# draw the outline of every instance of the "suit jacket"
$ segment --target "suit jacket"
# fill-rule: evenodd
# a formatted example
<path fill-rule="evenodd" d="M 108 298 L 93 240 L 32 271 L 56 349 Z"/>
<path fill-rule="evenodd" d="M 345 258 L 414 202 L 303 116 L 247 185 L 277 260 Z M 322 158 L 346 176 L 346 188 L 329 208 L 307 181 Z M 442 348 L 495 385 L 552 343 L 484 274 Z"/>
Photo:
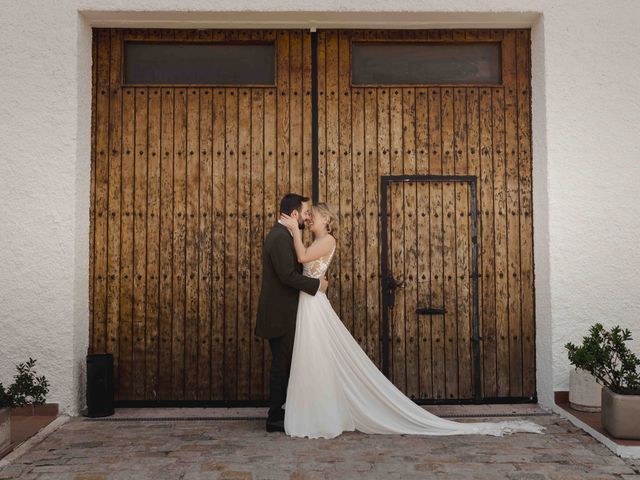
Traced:
<path fill-rule="evenodd" d="M 319 288 L 320 280 L 302 275 L 302 266 L 297 260 L 292 237 L 288 229 L 277 222 L 267 235 L 264 243 L 262 284 L 259 299 L 255 331 L 256 336 L 264 338 L 271 338 L 281 336 L 291 329 L 295 329 L 295 325 L 298 305 L 299 291 L 303 291 L 311 295 L 315 295 Z"/>

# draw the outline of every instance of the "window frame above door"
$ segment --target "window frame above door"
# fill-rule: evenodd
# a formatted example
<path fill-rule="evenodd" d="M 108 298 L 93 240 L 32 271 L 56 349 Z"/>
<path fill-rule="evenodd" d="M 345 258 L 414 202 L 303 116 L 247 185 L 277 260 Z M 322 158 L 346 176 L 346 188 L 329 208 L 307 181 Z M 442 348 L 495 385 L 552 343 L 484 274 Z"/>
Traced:
<path fill-rule="evenodd" d="M 504 61 L 505 56 L 505 43 L 501 38 L 497 39 L 490 38 L 484 39 L 463 39 L 444 40 L 440 39 L 396 38 L 357 38 L 349 37 L 349 86 L 352 88 L 377 88 L 381 87 L 390 88 L 415 88 L 438 87 L 462 88 L 469 87 L 504 87 L 506 74 Z M 448 82 L 436 83 L 384 83 L 358 84 L 353 82 L 353 47 L 354 43 L 379 43 L 388 44 L 392 43 L 407 44 L 433 44 L 446 45 L 487 43 L 500 44 L 500 71 L 501 77 L 499 83 L 476 82 L 470 83 L 452 83 Z"/>
<path fill-rule="evenodd" d="M 263 39 L 250 39 L 214 40 L 207 38 L 201 38 L 194 36 L 191 38 L 180 38 L 176 39 L 166 38 L 145 38 L 144 36 L 138 37 L 127 32 L 121 33 L 122 37 L 121 39 L 122 51 L 120 57 L 120 71 L 118 81 L 122 87 L 159 87 L 212 88 L 277 88 L 279 71 L 278 66 L 278 60 L 280 53 L 279 43 L 275 37 L 273 40 Z M 129 83 L 125 82 L 125 64 L 126 60 L 124 47 L 127 42 L 158 44 L 198 44 L 221 45 L 273 45 L 274 48 L 273 65 L 274 72 L 273 83 L 230 84 L 226 83 Z"/>

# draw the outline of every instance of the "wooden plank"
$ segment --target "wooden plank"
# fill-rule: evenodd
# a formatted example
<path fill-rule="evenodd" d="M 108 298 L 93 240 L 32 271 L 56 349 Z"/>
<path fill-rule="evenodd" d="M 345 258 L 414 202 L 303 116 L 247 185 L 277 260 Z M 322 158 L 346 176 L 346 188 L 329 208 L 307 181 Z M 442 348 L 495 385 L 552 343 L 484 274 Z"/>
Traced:
<path fill-rule="evenodd" d="M 160 264 L 160 228 L 159 224 L 160 216 L 160 155 L 161 115 L 161 88 L 148 88 L 148 140 L 147 173 L 147 275 L 145 347 L 145 399 L 154 400 L 158 399 L 159 385 L 158 380 L 159 374 L 158 370 L 159 366 L 158 354 L 159 350 L 159 286 Z"/>
<path fill-rule="evenodd" d="M 199 103 L 199 89 L 189 88 L 185 93 L 187 100 L 186 155 L 186 268 L 185 276 L 186 286 L 185 334 L 185 399 L 197 399 L 198 357 L 198 231 L 199 218 L 198 205 L 199 175 Z"/>
<path fill-rule="evenodd" d="M 237 240 L 238 230 L 238 133 L 238 90 L 230 87 L 226 92 L 226 137 L 225 146 L 226 158 L 225 169 L 226 173 L 225 220 L 225 299 L 224 331 L 225 335 L 224 373 L 225 399 L 235 399 L 237 394 L 238 360 L 238 246 Z"/>
<path fill-rule="evenodd" d="M 326 139 L 327 185 L 326 202 L 339 215 L 340 201 L 340 152 L 339 105 L 338 64 L 338 36 L 336 31 L 325 31 L 326 53 Z M 345 233 L 343 229 L 340 215 L 338 229 L 340 238 L 332 262 L 331 272 L 329 279 L 328 297 L 333 307 L 344 322 L 342 308 L 341 296 L 342 268 L 341 259 Z"/>
<path fill-rule="evenodd" d="M 147 269 L 147 185 L 148 99 L 148 92 L 146 88 L 135 88 L 135 152 L 134 181 L 134 243 L 133 272 L 134 276 L 133 289 L 133 357 L 132 399 L 140 400 L 145 398 L 145 365 L 146 357 L 145 340 L 147 277 L 146 273 Z"/>
<path fill-rule="evenodd" d="M 120 306 L 118 380 L 117 386 L 118 398 L 126 399 L 130 398 L 132 390 L 133 360 L 133 347 L 132 338 L 133 288 L 134 274 L 133 270 L 134 238 L 134 167 L 135 145 L 135 89 L 129 88 L 123 91 L 122 130 L 122 167 L 121 182 L 122 196 L 121 261 L 121 279 Z"/>
<path fill-rule="evenodd" d="M 470 236 L 471 228 L 469 211 L 470 203 L 470 188 L 468 183 L 457 183 L 455 187 L 455 211 L 456 291 L 457 325 L 458 385 L 460 398 L 473 398 L 472 382 L 473 372 L 471 342 L 472 330 L 471 305 L 472 299 L 470 270 L 471 260 L 471 243 Z M 467 105 L 466 89 L 457 87 L 454 91 L 454 144 L 455 174 L 464 175 L 468 174 L 467 155 L 468 150 L 467 139 Z"/>
<path fill-rule="evenodd" d="M 211 398 L 212 319 L 212 253 L 213 249 L 212 240 L 212 230 L 214 214 L 213 207 L 213 181 L 212 160 L 213 156 L 212 105 L 213 89 L 206 88 L 200 90 L 199 149 L 200 154 L 199 173 L 199 196 L 198 257 L 199 274 L 198 293 L 198 361 L 197 396 L 198 400 L 207 400 Z"/>
<path fill-rule="evenodd" d="M 493 88 L 492 92 L 493 124 L 493 137 L 494 198 L 493 203 L 495 211 L 494 215 L 495 272 L 496 323 L 497 357 L 497 378 L 498 396 L 509 396 L 509 334 L 507 270 L 507 228 L 505 215 L 506 203 L 505 164 L 504 93 L 502 88 Z"/>
<path fill-rule="evenodd" d="M 213 93 L 212 109 L 213 113 L 212 142 L 212 179 L 214 219 L 212 223 L 212 274 L 213 278 L 212 287 L 212 343 L 211 366 L 211 397 L 217 399 L 224 399 L 224 378 L 225 374 L 224 353 L 225 283 L 225 203 L 226 187 L 225 150 L 226 132 L 225 125 L 226 97 L 224 89 L 215 89 Z"/>
<path fill-rule="evenodd" d="M 417 225 L 417 186 L 413 181 L 403 185 L 404 193 L 403 197 L 404 231 L 404 257 L 405 269 L 404 276 L 405 286 L 404 290 L 405 330 L 406 394 L 412 398 L 419 398 L 419 365 L 418 316 L 416 312 L 418 305 L 417 288 L 418 280 Z M 403 166 L 404 174 L 416 175 L 416 104 L 414 88 L 402 88 L 403 114 Z"/>
<path fill-rule="evenodd" d="M 251 254 L 250 265 L 250 285 L 251 307 L 250 317 L 251 321 L 250 329 L 251 341 L 251 367 L 250 398 L 254 400 L 263 398 L 264 385 L 265 341 L 261 338 L 254 335 L 259 297 L 262 279 L 262 265 L 263 243 L 265 232 L 264 199 L 265 188 L 264 173 L 265 152 L 264 131 L 264 102 L 265 90 L 256 88 L 252 92 L 251 117 L 251 147 L 250 180 L 251 184 L 250 207 L 250 219 L 251 227 L 250 250 Z"/>
<path fill-rule="evenodd" d="M 290 85 L 290 36 L 288 31 L 279 31 L 277 38 L 277 49 L 278 53 L 277 58 L 277 83 L 278 87 L 277 106 L 277 182 L 277 198 L 280 199 L 291 190 L 290 181 L 290 101 L 289 93 Z"/>
<path fill-rule="evenodd" d="M 480 248 L 481 237 L 482 213 L 480 199 L 480 185 L 481 181 L 480 162 L 480 136 L 479 113 L 479 92 L 478 88 L 466 88 L 467 102 L 467 113 L 466 118 L 468 139 L 467 148 L 468 174 L 476 177 L 478 187 L 476 195 L 476 210 L 478 226 L 479 246 Z M 478 308 L 479 328 L 480 332 L 484 332 L 483 323 L 483 292 L 482 259 L 478 258 Z M 484 340 L 480 342 L 480 350 L 481 362 L 478 367 L 483 371 L 484 365 L 483 360 L 485 357 L 484 347 L 485 343 Z M 482 383 L 481 390 L 483 389 L 485 383 Z"/>
<path fill-rule="evenodd" d="M 420 306 L 430 301 L 430 234 L 429 227 L 430 221 L 429 212 L 430 186 L 428 182 L 419 182 L 416 187 L 417 257 L 417 273 L 418 279 L 417 292 L 418 302 Z M 432 371 L 432 345 L 431 318 L 427 316 L 417 316 L 418 327 L 417 334 L 419 339 L 418 352 L 418 370 L 419 398 L 433 398 Z M 416 93 L 416 169 L 418 174 L 429 174 L 429 91 L 425 88 L 418 88 Z"/>
<path fill-rule="evenodd" d="M 276 155 L 277 139 L 277 126 L 276 122 L 277 102 L 277 95 L 278 91 L 276 88 L 265 90 L 264 105 L 264 150 L 265 154 L 264 169 L 264 207 L 265 235 L 277 220 L 280 199 L 277 196 L 277 159 Z M 269 394 L 269 375 L 272 359 L 268 342 L 264 341 L 263 346 L 264 365 L 263 370 L 263 393 L 266 399 Z"/>
<path fill-rule="evenodd" d="M 97 112 L 98 82 L 97 83 L 98 46 L 98 29 L 92 29 L 92 95 L 91 118 L 91 155 L 90 178 L 90 207 L 89 255 L 89 324 L 88 353 L 93 354 L 94 308 L 95 276 L 95 235 L 96 213 L 95 205 L 96 191 L 96 173 L 97 155 L 96 146 Z"/>
<path fill-rule="evenodd" d="M 455 247 L 456 243 L 455 220 L 455 182 L 443 182 L 443 266 L 444 300 L 443 305 L 448 313 L 444 315 L 445 347 L 445 355 L 446 397 L 450 399 L 458 398 L 458 357 L 457 352 L 458 328 L 458 318 L 456 294 L 456 256 Z M 445 87 L 441 92 L 441 111 L 443 166 L 443 174 L 455 174 L 454 145 L 453 88 Z M 450 40 L 449 35 L 445 35 L 445 40 Z"/>
<path fill-rule="evenodd" d="M 289 105 L 288 115 L 290 128 L 289 133 L 289 191 L 305 195 L 304 174 L 303 165 L 305 153 L 304 138 L 305 133 L 304 110 L 303 57 L 303 40 L 305 33 L 301 30 L 290 30 L 289 35 L 290 40 L 289 51 L 289 87 L 288 91 Z M 307 245 L 312 241 L 309 231 L 303 231 L 303 240 Z M 311 197 L 310 189 L 307 196 Z"/>
<path fill-rule="evenodd" d="M 379 201 L 378 151 L 377 136 L 378 131 L 377 116 L 377 93 L 375 88 L 365 89 L 364 100 L 364 117 L 363 126 L 365 133 L 364 146 L 365 154 L 365 231 L 366 307 L 366 322 L 367 336 L 366 351 L 369 357 L 376 365 L 380 365 L 380 331 L 379 327 L 380 307 L 380 292 L 379 269 L 380 260 L 379 249 L 380 232 L 378 223 Z"/>
<path fill-rule="evenodd" d="M 302 186 L 302 194 L 314 201 L 313 182 L 313 178 L 314 168 L 318 168 L 313 163 L 313 150 L 318 147 L 313 145 L 312 132 L 313 128 L 312 119 L 313 115 L 312 108 L 314 101 L 312 97 L 312 58 L 311 33 L 302 29 L 301 33 L 302 41 L 301 52 L 302 58 L 301 87 L 302 103 L 301 118 L 302 126 L 301 169 L 300 173 L 301 177 L 300 181 Z M 306 230 L 302 233 L 305 244 L 310 244 L 312 240 L 312 236 L 310 231 Z"/>
<path fill-rule="evenodd" d="M 507 83 L 505 87 L 505 154 L 506 176 L 506 205 L 505 209 L 507 233 L 507 267 L 506 276 L 508 284 L 508 307 L 509 329 L 510 396 L 523 396 L 523 347 L 521 303 L 520 246 L 520 217 L 518 168 L 517 107 L 515 77 L 515 70 L 513 75 L 509 76 L 505 79 Z M 504 33 L 504 44 L 506 56 L 513 60 L 507 62 L 515 67 L 515 33 L 512 29 Z"/>
<path fill-rule="evenodd" d="M 174 213 L 173 223 L 174 227 L 173 236 L 173 329 L 172 338 L 173 370 L 173 399 L 178 400 L 185 399 L 185 337 L 186 283 L 185 279 L 186 271 L 186 198 L 187 178 L 186 157 L 187 93 L 185 88 L 179 88 L 175 90 L 174 105 L 174 201 L 173 209 Z"/>
<path fill-rule="evenodd" d="M 378 172 L 379 176 L 391 174 L 390 137 L 390 90 L 387 88 L 379 88 L 376 90 L 377 106 L 377 140 Z M 387 229 L 383 231 L 380 210 L 381 206 L 378 206 L 378 220 L 377 225 L 380 235 L 386 235 L 391 246 L 390 232 L 389 227 L 391 223 L 391 209 L 387 204 L 387 220 L 386 218 Z M 379 337 L 381 341 L 384 334 L 382 322 L 382 312 L 379 319 L 377 328 L 380 333 Z M 378 242 L 378 258 L 382 259 L 381 242 Z M 381 367 L 383 360 L 381 351 L 378 367 Z M 379 295 L 379 301 L 382 302 L 381 293 Z M 391 357 L 389 360 L 389 368 L 391 368 Z M 391 321 L 391 312 L 389 312 L 390 323 Z M 380 289 L 380 282 L 378 282 L 378 289 Z M 381 312 L 383 307 L 381 302 Z M 390 327 L 389 329 L 389 337 L 390 339 Z M 379 348 L 383 348 L 380 343 Z"/>
<path fill-rule="evenodd" d="M 311 36 L 309 32 L 303 30 L 302 35 L 302 83 L 303 105 L 302 114 L 303 118 L 302 123 L 303 127 L 302 164 L 302 191 L 305 196 L 312 198 L 313 165 L 312 158 L 313 147 L 312 140 L 312 108 L 313 100 L 311 95 L 312 83 L 312 71 L 311 58 L 312 54 L 311 45 Z M 323 123 L 318 123 L 319 127 Z"/>
<path fill-rule="evenodd" d="M 492 105 L 491 88 L 484 87 L 479 89 L 480 147 L 480 179 L 479 183 L 480 197 L 480 204 L 482 213 L 480 243 L 479 247 L 483 278 L 482 303 L 482 334 L 484 346 L 483 368 L 484 396 L 493 397 L 497 396 L 496 321 L 495 275 L 494 218 L 493 203 L 494 199 L 493 186 Z"/>
<path fill-rule="evenodd" d="M 354 292 L 353 268 L 353 162 L 351 144 L 352 140 L 351 129 L 351 93 L 349 72 L 350 43 L 348 33 L 342 30 L 338 34 L 338 80 L 339 110 L 339 152 L 337 158 L 339 158 L 339 230 L 338 247 L 340 251 L 340 279 L 341 319 L 351 333 L 355 334 L 353 296 Z"/>
<path fill-rule="evenodd" d="M 365 212 L 366 205 L 365 200 L 365 125 L 364 102 L 365 90 L 360 88 L 354 88 L 351 93 L 352 103 L 352 124 L 351 128 L 352 134 L 352 153 L 353 215 L 352 219 L 353 225 L 353 295 L 354 337 L 358 342 L 363 350 L 367 350 L 367 311 L 365 307 L 367 303 L 366 288 L 366 249 L 367 239 L 366 235 Z"/>
<path fill-rule="evenodd" d="M 251 165 L 250 161 L 251 153 L 251 91 L 247 89 L 238 90 L 239 99 L 238 114 L 239 157 L 238 188 L 238 228 L 237 233 L 238 255 L 238 360 L 238 389 L 237 398 L 241 400 L 250 399 L 251 336 L 250 297 L 251 227 L 249 218 L 251 190 Z"/>
<path fill-rule="evenodd" d="M 235 398 L 245 400 L 250 398 L 251 355 L 250 328 L 251 321 L 249 317 L 250 311 L 250 284 L 251 280 L 250 271 L 250 221 L 249 216 L 250 206 L 251 184 L 250 158 L 251 154 L 251 89 L 244 89 L 238 90 L 238 208 L 237 216 L 238 274 L 238 311 L 237 324 L 238 366 L 237 393 Z M 241 31 L 240 39 L 245 39 L 245 31 Z"/>
<path fill-rule="evenodd" d="M 430 217 L 429 221 L 430 235 L 430 281 L 431 289 L 430 304 L 435 307 L 440 307 L 444 305 L 444 287 L 443 283 L 444 261 L 443 214 L 443 187 L 441 182 L 432 182 L 429 189 L 429 205 Z M 443 170 L 442 140 L 441 93 L 439 88 L 430 88 L 428 92 L 429 106 L 429 137 L 430 141 L 429 160 L 429 173 L 435 175 L 441 175 Z M 445 398 L 446 393 L 445 358 L 445 332 L 443 315 L 431 315 L 432 348 L 433 398 L 438 399 Z"/>
<path fill-rule="evenodd" d="M 298 30 L 290 31 L 289 62 L 290 60 L 289 73 L 289 86 L 288 97 L 290 100 L 290 106 L 288 114 L 290 125 L 290 155 L 289 176 L 290 174 L 289 188 L 292 192 L 296 192 L 302 195 L 303 189 L 302 181 L 303 177 L 303 164 L 302 160 L 303 154 L 303 104 L 302 51 L 302 33 Z"/>
<path fill-rule="evenodd" d="M 120 321 L 120 247 L 121 213 L 121 179 L 122 157 L 121 153 L 122 131 L 122 91 L 119 83 L 120 63 L 122 48 L 119 29 L 110 29 L 111 50 L 110 57 L 109 116 L 109 148 L 108 185 L 107 266 L 107 307 L 106 330 L 106 351 L 113 354 L 114 370 L 114 382 L 118 385 L 118 329 Z"/>
<path fill-rule="evenodd" d="M 531 75 L 530 52 L 530 30 L 518 30 L 516 36 L 518 124 L 518 152 L 520 216 L 520 246 L 521 258 L 520 263 L 521 283 L 523 370 L 523 385 L 522 394 L 529 397 L 535 395 L 535 331 L 534 284 L 532 187 L 531 126 L 531 89 L 530 82 Z"/>
<path fill-rule="evenodd" d="M 329 125 L 327 114 L 327 78 L 328 72 L 326 34 L 325 32 L 317 32 L 317 85 L 318 97 L 315 101 L 317 102 L 318 128 L 318 192 L 319 200 L 328 202 L 328 157 L 329 151 L 327 141 L 327 132 Z"/>
<path fill-rule="evenodd" d="M 389 195 L 391 203 L 391 216 L 390 221 L 391 237 L 390 248 L 391 270 L 393 278 L 399 283 L 406 281 L 404 255 L 405 246 L 404 231 L 404 185 L 400 183 L 392 183 L 389 188 Z M 392 342 L 390 367 L 392 372 L 392 381 L 401 391 L 406 392 L 406 357 L 405 334 L 405 319 L 404 304 L 405 292 L 404 288 L 396 288 L 395 293 L 395 302 L 390 316 L 391 322 L 391 342 Z M 390 93 L 390 157 L 392 174 L 402 174 L 404 169 L 403 160 L 403 101 L 401 88 L 391 88 Z"/>
<path fill-rule="evenodd" d="M 95 237 L 94 298 L 94 317 L 92 337 L 93 349 L 94 353 L 104 353 L 106 346 L 105 338 L 106 316 L 107 252 L 108 195 L 109 177 L 109 136 L 109 72 L 110 40 L 109 31 L 100 29 L 98 33 L 97 97 L 96 104 L 96 161 L 95 210 L 96 218 Z"/>
<path fill-rule="evenodd" d="M 416 172 L 420 175 L 425 175 L 429 173 L 429 90 L 425 88 L 417 88 L 416 92 Z"/>
<path fill-rule="evenodd" d="M 172 391 L 173 366 L 172 349 L 173 301 L 173 248 L 174 214 L 173 210 L 174 198 L 173 186 L 174 152 L 173 144 L 174 128 L 174 88 L 162 88 L 161 93 L 162 97 L 161 156 L 160 227 L 160 270 L 161 274 L 159 287 L 160 305 L 159 310 L 160 320 L 159 333 L 160 337 L 159 368 L 159 399 L 165 400 L 173 398 Z"/>

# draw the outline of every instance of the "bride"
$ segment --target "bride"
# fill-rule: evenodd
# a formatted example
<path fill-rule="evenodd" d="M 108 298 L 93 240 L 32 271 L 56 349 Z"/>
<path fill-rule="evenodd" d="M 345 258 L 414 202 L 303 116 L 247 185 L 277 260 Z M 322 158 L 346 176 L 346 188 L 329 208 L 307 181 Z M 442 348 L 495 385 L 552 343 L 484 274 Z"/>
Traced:
<path fill-rule="evenodd" d="M 284 426 L 286 434 L 294 437 L 333 438 L 345 431 L 359 431 L 370 434 L 460 435 L 465 434 L 485 434 L 498 436 L 516 432 L 542 433 L 543 427 L 533 422 L 516 421 L 463 423 L 444 419 L 430 413 L 405 396 L 375 365 L 352 336 L 333 309 L 326 295 L 320 292 L 314 296 L 300 291 L 291 367 L 286 397 Z M 323 277 L 329 266 L 336 249 L 335 228 L 337 217 L 323 202 L 313 206 L 309 227 L 314 239 L 309 247 L 304 246 L 297 220 L 283 214 L 279 220 L 292 232 L 298 261 L 304 265 L 303 274 L 315 278 Z"/>

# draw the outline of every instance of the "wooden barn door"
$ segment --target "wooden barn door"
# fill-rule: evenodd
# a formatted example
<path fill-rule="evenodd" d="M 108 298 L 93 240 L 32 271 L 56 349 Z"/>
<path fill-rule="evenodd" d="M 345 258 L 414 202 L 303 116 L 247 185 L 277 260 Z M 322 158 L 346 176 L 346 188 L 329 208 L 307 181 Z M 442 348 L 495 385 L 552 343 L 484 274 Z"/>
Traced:
<path fill-rule="evenodd" d="M 308 31 L 142 30 L 94 29 L 93 56 L 93 131 L 91 229 L 90 353 L 110 352 L 114 354 L 116 398 L 122 401 L 180 401 L 201 400 L 227 402 L 257 401 L 268 398 L 269 344 L 253 335 L 260 283 L 262 247 L 265 231 L 276 221 L 278 199 L 289 190 L 311 195 L 311 45 Z M 271 85 L 126 84 L 123 59 L 127 41 L 188 44 L 206 43 L 236 45 L 250 43 L 275 45 L 275 78 Z"/>
<path fill-rule="evenodd" d="M 318 32 L 318 144 L 319 197 L 339 211 L 339 248 L 331 273 L 330 301 L 358 342 L 381 369 L 388 360 L 391 380 L 407 395 L 424 402 L 463 401 L 472 397 L 477 387 L 471 362 L 470 301 L 467 295 L 471 276 L 466 255 L 470 239 L 467 233 L 469 199 L 464 186 L 445 183 L 390 186 L 388 232 L 381 230 L 380 177 L 391 175 L 468 175 L 477 178 L 479 331 L 481 400 L 512 399 L 528 400 L 535 398 L 535 377 L 532 204 L 531 199 L 530 30 L 326 30 Z M 392 67 L 403 44 L 418 48 L 420 44 L 447 45 L 455 52 L 459 45 L 496 44 L 499 70 L 492 73 L 489 63 L 477 64 L 479 74 L 497 74 L 496 78 L 485 81 L 447 83 L 446 73 L 463 73 L 456 62 L 424 72 Z M 384 254 L 394 275 L 404 273 L 404 288 L 398 290 L 389 313 L 390 338 L 383 337 L 383 306 L 381 292 L 381 238 L 389 234 L 389 251 Z M 442 315 L 416 315 L 415 311 L 428 296 L 432 306 L 459 312 Z M 386 61 L 379 61 L 371 44 L 392 43 Z M 413 76 L 407 84 L 383 80 L 407 73 Z M 446 63 L 446 57 L 435 57 L 433 61 Z M 432 77 L 421 82 L 422 73 Z"/>
<path fill-rule="evenodd" d="M 424 403 L 478 399 L 534 399 L 535 377 L 529 30 L 323 30 L 313 34 L 302 30 L 156 30 L 94 29 L 90 267 L 90 353 L 114 353 L 117 399 L 123 402 L 204 401 L 214 404 L 263 404 L 268 397 L 269 345 L 252 334 L 260 285 L 262 244 L 266 229 L 275 222 L 278 200 L 286 191 L 298 191 L 326 202 L 339 212 L 338 251 L 330 272 L 329 297 L 336 311 L 370 358 L 408 395 Z M 127 47 L 151 43 L 188 49 L 193 45 L 225 46 L 222 56 L 237 76 L 212 82 L 155 81 L 142 54 L 138 82 L 128 81 Z M 456 56 L 458 45 L 498 45 L 499 72 L 491 70 L 491 61 L 476 65 L 478 73 L 498 76 L 489 81 L 446 83 L 446 75 L 465 72 L 457 67 L 414 71 L 411 85 L 386 81 L 404 69 L 389 66 L 401 57 L 392 49 L 406 45 L 444 45 Z M 381 178 L 392 175 L 470 176 L 476 178 L 476 211 L 471 213 L 468 182 L 389 185 L 389 218 L 381 220 Z M 273 65 L 248 60 L 236 63 L 230 50 L 248 44 L 274 47 Z M 388 305 L 382 302 L 382 260 L 394 277 L 405 282 Z M 474 213 L 477 218 L 478 276 L 472 277 L 469 230 Z M 473 280 L 477 280 L 478 342 L 473 343 Z M 394 44 L 383 63 L 376 59 L 375 44 Z M 419 308 L 445 308 L 445 314 L 417 314 Z M 205 69 L 205 74 L 224 77 L 227 68 Z M 246 72 L 262 73 L 256 83 L 247 82 Z M 448 63 L 441 51 L 433 61 Z M 177 64 L 176 74 L 191 72 Z M 194 73 L 207 62 L 196 62 Z"/>

